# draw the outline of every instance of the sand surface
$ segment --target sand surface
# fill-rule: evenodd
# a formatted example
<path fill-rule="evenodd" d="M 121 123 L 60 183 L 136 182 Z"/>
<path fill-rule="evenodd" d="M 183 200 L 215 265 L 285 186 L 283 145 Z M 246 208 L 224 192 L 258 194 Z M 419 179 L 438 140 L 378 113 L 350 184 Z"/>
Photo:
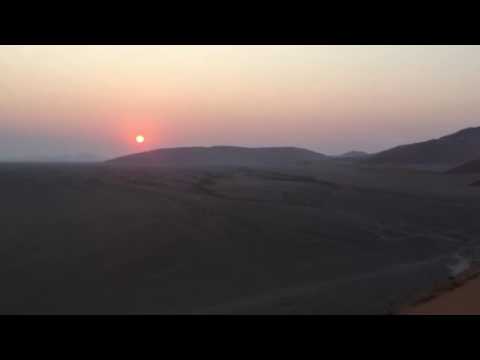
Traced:
<path fill-rule="evenodd" d="M 161 168 L 108 166 L 104 164 L 0 164 L 0 218 L 1 234 L 0 257 L 0 314 L 113 314 L 152 313 L 169 314 L 214 313 L 257 314 L 388 314 L 400 304 L 411 303 L 412 297 L 466 267 L 465 259 L 478 258 L 471 249 L 479 246 L 480 223 L 476 219 L 480 210 L 480 191 L 468 185 L 476 178 L 469 175 L 450 176 L 439 173 L 357 166 L 345 162 L 324 161 L 297 168 Z"/>
<path fill-rule="evenodd" d="M 476 315 L 480 314 L 480 272 L 476 271 L 475 273 L 471 273 L 463 280 L 454 282 L 444 289 L 435 293 L 431 294 L 431 297 L 414 305 L 408 307 L 401 311 L 401 314 L 414 315 Z"/>

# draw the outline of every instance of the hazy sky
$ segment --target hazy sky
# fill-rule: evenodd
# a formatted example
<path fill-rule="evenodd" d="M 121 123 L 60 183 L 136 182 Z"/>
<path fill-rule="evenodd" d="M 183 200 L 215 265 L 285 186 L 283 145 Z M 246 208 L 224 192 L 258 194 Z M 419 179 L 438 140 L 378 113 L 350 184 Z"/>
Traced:
<path fill-rule="evenodd" d="M 350 150 L 378 151 L 396 145 L 440 136 L 465 127 L 480 126 L 480 46 L 0 46 L 0 160 L 21 160 L 78 155 L 85 153 L 106 157 L 161 147 L 204 145 L 274 146 L 299 146 L 334 155 Z M 146 141 L 141 146 L 135 143 L 136 134 L 144 134 Z"/>

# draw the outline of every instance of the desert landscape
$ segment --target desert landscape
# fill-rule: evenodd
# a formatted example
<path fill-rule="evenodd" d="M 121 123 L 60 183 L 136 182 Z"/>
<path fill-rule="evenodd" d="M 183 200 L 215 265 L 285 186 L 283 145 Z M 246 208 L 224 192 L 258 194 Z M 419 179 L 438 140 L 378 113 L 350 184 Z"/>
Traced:
<path fill-rule="evenodd" d="M 480 209 L 480 192 L 470 184 L 480 179 L 480 173 L 430 170 L 423 166 L 449 163 L 453 169 L 458 165 L 441 157 L 406 164 L 398 154 L 386 165 L 384 153 L 358 156 L 332 157 L 297 148 L 252 149 L 228 147 L 157 150 L 96 163 L 4 163 L 0 165 L 0 186 L 2 229 L 2 245 L 0 249 L 0 282 L 2 287 L 1 314 L 85 313 L 236 314 L 388 314 L 417 299 L 419 295 L 444 283 L 478 263 L 480 224 L 476 219 Z M 455 151 L 466 143 L 462 135 L 456 143 L 449 139 L 448 149 Z M 468 142 L 475 137 L 480 140 L 480 128 L 466 130 Z M 480 144 L 478 140 L 476 156 L 480 155 Z M 408 146 L 409 156 L 414 159 L 412 149 Z"/>
<path fill-rule="evenodd" d="M 0 315 L 172 315 L 215 315 L 480 314 L 480 71 L 480 45 L 334 45 L 302 44 L 244 45 L 54 44 L 13 44 L 0 46 Z"/>

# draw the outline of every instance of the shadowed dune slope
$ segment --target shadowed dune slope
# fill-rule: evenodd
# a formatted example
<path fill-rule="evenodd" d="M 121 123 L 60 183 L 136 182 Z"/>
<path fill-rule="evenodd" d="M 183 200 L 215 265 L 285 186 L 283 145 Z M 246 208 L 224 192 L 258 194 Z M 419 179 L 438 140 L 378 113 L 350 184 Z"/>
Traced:
<path fill-rule="evenodd" d="M 480 127 L 464 129 L 453 134 L 436 139 L 412 144 L 398 146 L 393 148 L 376 154 L 366 160 L 370 163 L 385 164 L 398 164 L 402 165 L 411 164 L 450 164 L 453 166 L 475 159 L 480 158 Z"/>
<path fill-rule="evenodd" d="M 121 166 L 105 164 L 0 164 L 0 217 L 2 221 L 2 245 L 0 253 L 0 280 L 2 287 L 0 314 L 253 314 L 358 314 L 389 313 L 421 292 L 448 278 L 451 266 L 478 246 L 479 222 L 474 220 L 480 211 L 480 193 L 466 187 L 463 177 L 424 172 L 407 172 L 348 165 L 333 161 L 321 161 L 311 166 L 273 169 L 259 168 L 173 168 L 157 166 Z"/>
<path fill-rule="evenodd" d="M 461 165 L 447 171 L 447 173 L 457 174 L 461 174 L 480 173 L 480 158 L 475 160 L 469 161 Z"/>

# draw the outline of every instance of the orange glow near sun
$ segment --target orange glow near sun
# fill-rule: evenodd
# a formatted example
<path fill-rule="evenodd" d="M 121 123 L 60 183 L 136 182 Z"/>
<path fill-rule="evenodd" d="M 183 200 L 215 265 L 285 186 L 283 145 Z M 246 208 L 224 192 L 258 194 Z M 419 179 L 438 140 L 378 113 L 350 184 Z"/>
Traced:
<path fill-rule="evenodd" d="M 136 138 L 136 142 L 140 144 L 144 142 L 145 140 L 144 136 L 142 135 L 137 135 Z"/>

